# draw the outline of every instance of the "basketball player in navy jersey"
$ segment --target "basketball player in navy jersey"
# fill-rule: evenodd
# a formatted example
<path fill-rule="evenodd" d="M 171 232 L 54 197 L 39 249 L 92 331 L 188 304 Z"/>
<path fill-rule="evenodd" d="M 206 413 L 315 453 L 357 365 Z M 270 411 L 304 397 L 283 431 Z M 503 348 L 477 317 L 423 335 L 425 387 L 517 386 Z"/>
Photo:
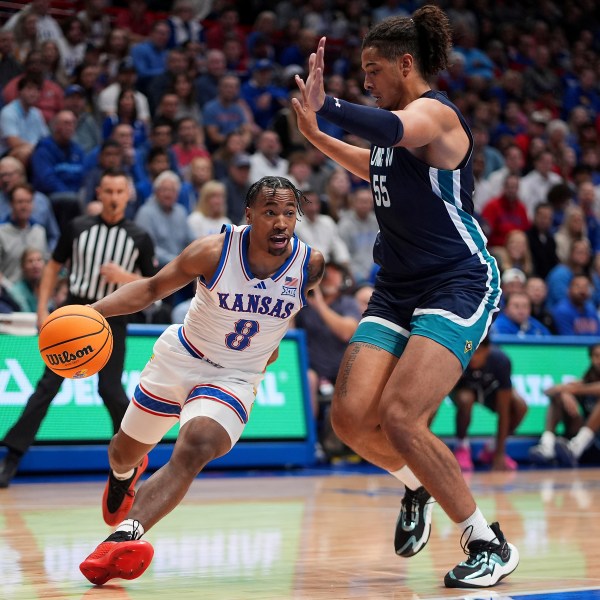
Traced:
<path fill-rule="evenodd" d="M 117 529 L 79 565 L 82 572 L 93 584 L 100 585 L 113 578 L 134 579 L 143 573 L 152 559 L 153 547 L 140 536 L 180 503 L 194 479 L 207 463 L 227 453 L 240 437 L 248 420 L 258 385 L 268 364 L 276 358 L 278 346 L 289 326 L 292 316 L 306 304 L 306 292 L 318 284 L 324 271 L 324 260 L 321 253 L 308 247 L 293 234 L 304 196 L 289 180 L 281 177 L 264 177 L 249 188 L 246 200 L 247 227 L 226 225 L 223 233 L 196 240 L 152 278 L 127 285 L 92 305 L 106 317 L 137 312 L 197 279 L 197 291 L 182 325 L 170 325 L 158 339 L 119 429 L 109 445 L 110 472 L 103 500 L 103 519 Z M 135 496 L 134 487 L 147 462 L 146 455 L 178 421 L 181 428 L 169 462 L 146 481 Z"/>
<path fill-rule="evenodd" d="M 500 292 L 498 267 L 486 248 L 486 240 L 473 216 L 472 134 L 459 111 L 446 96 L 431 89 L 427 80 L 446 67 L 452 37 L 446 15 L 436 6 L 424 6 L 409 17 L 391 17 L 371 28 L 362 44 L 362 64 L 366 86 L 378 108 L 349 103 L 325 94 L 323 84 L 325 37 L 320 40 L 316 53 L 310 56 L 306 83 L 296 76 L 302 97 L 293 101 L 301 132 L 320 150 L 357 176 L 371 183 L 380 230 L 374 248 L 374 257 L 379 266 L 374 292 L 341 365 L 332 406 L 332 421 L 338 436 L 361 456 L 389 471 L 405 484 L 406 491 L 396 529 L 395 544 L 397 554 L 410 557 L 422 549 L 429 538 L 433 497 L 459 527 L 467 558 L 445 576 L 446 587 L 490 587 L 515 570 L 519 560 L 516 548 L 507 542 L 497 523 L 489 525 L 474 501 L 451 451 L 428 428 L 440 403 L 456 383 L 486 332 L 498 307 Z M 370 150 L 349 145 L 320 132 L 314 113 L 371 143 Z"/>

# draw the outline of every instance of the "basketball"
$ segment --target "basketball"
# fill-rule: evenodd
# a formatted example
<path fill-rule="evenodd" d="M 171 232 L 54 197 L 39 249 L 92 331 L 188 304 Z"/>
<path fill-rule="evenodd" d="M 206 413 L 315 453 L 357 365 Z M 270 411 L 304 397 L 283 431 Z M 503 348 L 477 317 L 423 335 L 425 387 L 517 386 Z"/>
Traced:
<path fill-rule="evenodd" d="M 111 355 L 113 344 L 112 332 L 108 323 L 102 315 L 91 307 L 83 305 L 68 305 L 58 309 L 51 313 L 44 323 L 39 333 L 38 345 L 40 353 L 46 365 L 55 373 L 65 378 L 80 379 L 93 375 L 103 368 Z"/>

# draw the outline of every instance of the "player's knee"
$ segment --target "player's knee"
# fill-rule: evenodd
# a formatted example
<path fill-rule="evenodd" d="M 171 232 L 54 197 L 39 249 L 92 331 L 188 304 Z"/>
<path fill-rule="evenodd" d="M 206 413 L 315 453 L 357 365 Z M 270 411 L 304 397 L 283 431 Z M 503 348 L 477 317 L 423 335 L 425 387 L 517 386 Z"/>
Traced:
<path fill-rule="evenodd" d="M 407 411 L 402 403 L 396 401 L 392 402 L 388 402 L 382 401 L 379 410 L 379 415 L 382 429 L 388 438 L 393 438 L 399 451 L 403 454 L 412 447 L 415 439 L 419 434 L 420 429 L 418 426 L 419 421 Z M 401 444 L 402 448 L 398 448 L 397 444 Z M 423 425 L 426 426 L 426 420 Z"/>
<path fill-rule="evenodd" d="M 231 447 L 231 441 L 225 430 L 218 424 L 209 422 L 209 426 L 204 426 L 200 423 L 196 423 L 194 419 L 186 425 L 185 430 L 180 433 L 171 461 L 180 469 L 194 476 L 198 474 L 209 462 L 227 453 Z"/>

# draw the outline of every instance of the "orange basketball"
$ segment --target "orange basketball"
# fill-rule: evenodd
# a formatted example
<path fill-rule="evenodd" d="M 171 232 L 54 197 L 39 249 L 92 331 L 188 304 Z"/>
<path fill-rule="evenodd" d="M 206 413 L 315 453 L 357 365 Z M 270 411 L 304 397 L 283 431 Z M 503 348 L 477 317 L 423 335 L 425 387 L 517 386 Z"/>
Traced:
<path fill-rule="evenodd" d="M 38 346 L 42 357 L 46 365 L 54 372 L 62 377 L 76 379 L 88 377 L 100 371 L 106 364 L 111 354 L 113 346 L 113 338 L 109 324 L 101 314 L 89 306 L 81 305 L 68 305 L 58 309 L 51 313 L 44 323 L 39 333 Z"/>

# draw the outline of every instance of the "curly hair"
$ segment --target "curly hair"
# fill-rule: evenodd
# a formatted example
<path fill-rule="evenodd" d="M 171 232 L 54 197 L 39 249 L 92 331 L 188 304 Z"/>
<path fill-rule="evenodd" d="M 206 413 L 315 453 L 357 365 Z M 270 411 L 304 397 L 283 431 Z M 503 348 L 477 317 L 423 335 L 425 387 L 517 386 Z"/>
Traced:
<path fill-rule="evenodd" d="M 302 204 L 308 202 L 302 191 L 299 190 L 291 181 L 286 178 L 277 176 L 265 176 L 253 184 L 249 189 L 246 196 L 245 207 L 251 207 L 262 190 L 269 190 L 274 195 L 280 189 L 288 189 L 292 191 L 295 197 L 297 210 L 299 215 L 303 215 Z"/>

